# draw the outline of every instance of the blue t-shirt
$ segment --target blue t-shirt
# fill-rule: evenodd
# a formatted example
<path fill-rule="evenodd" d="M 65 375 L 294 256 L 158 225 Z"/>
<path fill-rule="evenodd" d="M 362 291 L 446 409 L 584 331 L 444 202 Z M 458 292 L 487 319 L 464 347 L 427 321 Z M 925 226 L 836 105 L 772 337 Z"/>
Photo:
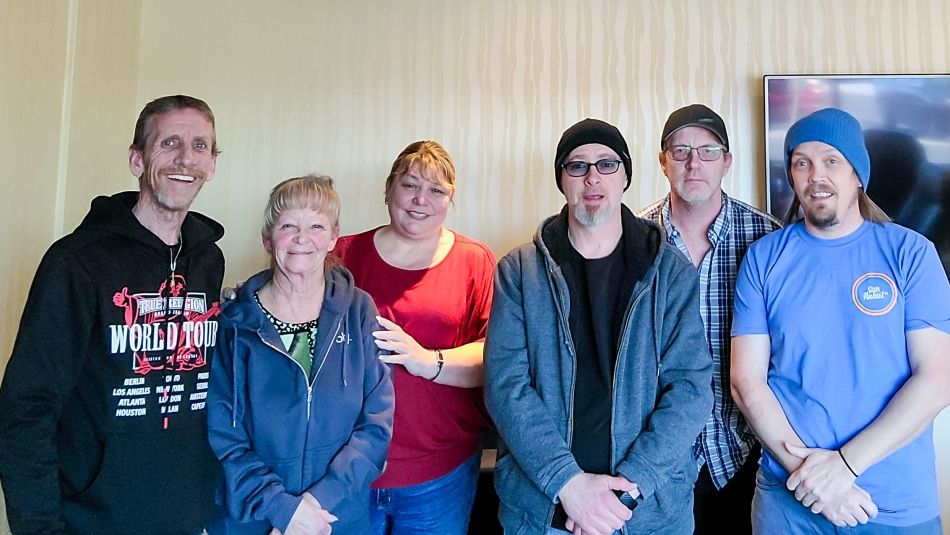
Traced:
<path fill-rule="evenodd" d="M 895 224 L 864 223 L 854 233 L 838 239 L 820 239 L 809 234 L 801 222 L 765 236 L 752 245 L 738 273 L 732 336 L 768 334 L 772 343 L 767 382 L 780 403 L 793 429 L 807 446 L 836 450 L 871 423 L 911 375 L 904 332 L 931 326 L 950 333 L 950 287 L 933 244 L 919 234 Z M 915 440 L 871 467 L 857 480 L 880 508 L 875 522 L 894 525 L 910 525 L 932 519 L 940 513 L 931 426 Z M 762 467 L 778 478 L 787 479 L 787 472 L 773 456 L 763 450 Z"/>

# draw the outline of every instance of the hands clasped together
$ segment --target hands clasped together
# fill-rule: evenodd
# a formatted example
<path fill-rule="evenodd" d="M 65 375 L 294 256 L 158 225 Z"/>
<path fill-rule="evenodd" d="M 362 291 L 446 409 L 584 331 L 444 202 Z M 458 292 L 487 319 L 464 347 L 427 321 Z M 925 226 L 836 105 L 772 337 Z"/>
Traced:
<path fill-rule="evenodd" d="M 787 478 L 786 487 L 795 494 L 795 498 L 814 513 L 822 515 L 838 527 L 862 525 L 877 515 L 878 509 L 868 493 L 855 483 L 856 478 L 838 451 L 818 448 L 805 448 L 785 443 L 786 450 L 792 455 L 802 460 L 802 464 Z"/>
<path fill-rule="evenodd" d="M 331 524 L 338 519 L 328 511 L 322 508 L 318 500 L 311 493 L 305 492 L 303 497 L 286 529 L 283 533 L 276 528 L 272 529 L 269 535 L 330 535 L 332 530 Z"/>

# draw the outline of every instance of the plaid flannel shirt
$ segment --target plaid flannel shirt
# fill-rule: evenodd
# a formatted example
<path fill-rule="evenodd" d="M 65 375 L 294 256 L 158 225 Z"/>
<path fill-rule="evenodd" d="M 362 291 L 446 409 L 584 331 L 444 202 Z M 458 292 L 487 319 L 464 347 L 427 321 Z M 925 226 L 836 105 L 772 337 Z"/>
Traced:
<path fill-rule="evenodd" d="M 777 218 L 722 193 L 722 209 L 708 231 L 707 236 L 712 246 L 699 265 L 701 315 L 704 323 L 707 341 L 714 365 L 712 383 L 714 398 L 713 410 L 693 448 L 694 457 L 700 467 L 705 463 L 716 487 L 721 489 L 743 464 L 756 440 L 754 434 L 731 397 L 730 386 L 731 327 L 736 276 L 743 257 L 752 242 L 781 226 Z M 638 216 L 657 223 L 665 232 L 668 241 L 689 258 L 689 254 L 679 233 L 670 220 L 670 196 L 662 199 L 642 210 Z"/>

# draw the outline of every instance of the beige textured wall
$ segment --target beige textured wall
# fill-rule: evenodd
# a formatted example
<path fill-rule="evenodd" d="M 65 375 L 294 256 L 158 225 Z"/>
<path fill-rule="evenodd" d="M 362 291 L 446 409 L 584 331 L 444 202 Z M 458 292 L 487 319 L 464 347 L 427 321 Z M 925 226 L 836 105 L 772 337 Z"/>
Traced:
<path fill-rule="evenodd" d="M 95 195 L 136 186 L 127 169 L 125 150 L 131 138 L 131 130 L 139 105 L 136 94 L 137 48 L 140 21 L 138 3 L 125 0 L 0 0 L 0 158 L 6 171 L 2 176 L 3 194 L 0 199 L 0 249 L 7 252 L 0 256 L 0 301 L 0 370 L 4 369 L 15 339 L 18 322 L 36 266 L 49 244 L 76 226 Z M 0 533 L 8 533 L 5 510 L 0 511 Z"/>
<path fill-rule="evenodd" d="M 659 132 L 669 111 L 690 102 L 704 102 L 721 112 L 728 125 L 736 161 L 724 187 L 734 196 L 763 205 L 762 75 L 784 73 L 897 73 L 950 71 L 950 4 L 944 0 L 717 0 L 503 1 L 418 0 L 353 2 L 290 0 L 264 3 L 247 0 L 166 1 L 100 0 L 0 0 L 0 156 L 6 168 L 0 202 L 1 292 L 0 368 L 8 357 L 32 273 L 47 245 L 79 222 L 94 195 L 135 187 L 126 168 L 126 151 L 136 113 L 146 100 L 175 91 L 204 97 L 216 111 L 222 154 L 217 176 L 197 200 L 196 208 L 220 220 L 228 230 L 223 242 L 230 280 L 245 276 L 263 264 L 257 235 L 258 217 L 267 190 L 280 179 L 316 170 L 335 176 L 344 200 L 343 231 L 352 232 L 385 222 L 381 188 L 391 160 L 409 141 L 429 137 L 443 142 L 456 159 L 460 186 L 450 226 L 488 243 L 499 254 L 528 238 L 541 218 L 560 208 L 551 162 L 560 131 L 588 115 L 618 124 L 631 144 L 635 181 L 624 200 L 635 209 L 664 194 L 666 184 L 655 163 Z M 950 512 L 950 420 L 946 414 L 938 426 L 945 513 Z"/>
<path fill-rule="evenodd" d="M 63 233 L 67 233 L 76 227 L 89 209 L 90 202 L 95 196 L 136 187 L 137 182 L 128 170 L 126 149 L 131 141 L 134 122 L 140 107 L 137 97 L 138 44 L 140 19 L 138 2 L 123 0 L 72 0 L 76 7 L 74 67 L 67 91 L 67 142 L 63 156 L 65 163 L 65 187 L 61 189 Z"/>
<path fill-rule="evenodd" d="M 0 255 L 0 307 L 0 364 L 4 367 L 12 346 L 20 314 L 36 264 L 48 245 L 57 235 L 54 227 L 58 165 L 60 114 L 66 57 L 64 52 L 67 35 L 67 10 L 55 3 L 8 2 L 0 0 L 0 130 L 0 158 L 4 167 L 0 200 L 0 248 L 8 253 Z M 8 533 L 5 511 L 0 511 L 0 533 Z"/>

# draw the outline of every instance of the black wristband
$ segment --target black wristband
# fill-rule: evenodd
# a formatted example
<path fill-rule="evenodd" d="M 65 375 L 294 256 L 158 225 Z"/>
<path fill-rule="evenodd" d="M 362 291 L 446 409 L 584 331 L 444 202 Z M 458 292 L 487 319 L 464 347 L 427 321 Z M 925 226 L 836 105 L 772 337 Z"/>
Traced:
<path fill-rule="evenodd" d="M 437 355 L 437 371 L 434 376 L 433 375 L 429 380 L 434 382 L 440 374 L 443 368 L 444 362 L 444 357 L 442 351 L 439 349 L 434 349 Z"/>
<path fill-rule="evenodd" d="M 857 473 L 852 468 L 843 454 L 843 453 L 840 448 L 839 450 L 837 450 L 837 451 L 841 459 L 845 465 L 855 478 L 859 477 Z"/>

